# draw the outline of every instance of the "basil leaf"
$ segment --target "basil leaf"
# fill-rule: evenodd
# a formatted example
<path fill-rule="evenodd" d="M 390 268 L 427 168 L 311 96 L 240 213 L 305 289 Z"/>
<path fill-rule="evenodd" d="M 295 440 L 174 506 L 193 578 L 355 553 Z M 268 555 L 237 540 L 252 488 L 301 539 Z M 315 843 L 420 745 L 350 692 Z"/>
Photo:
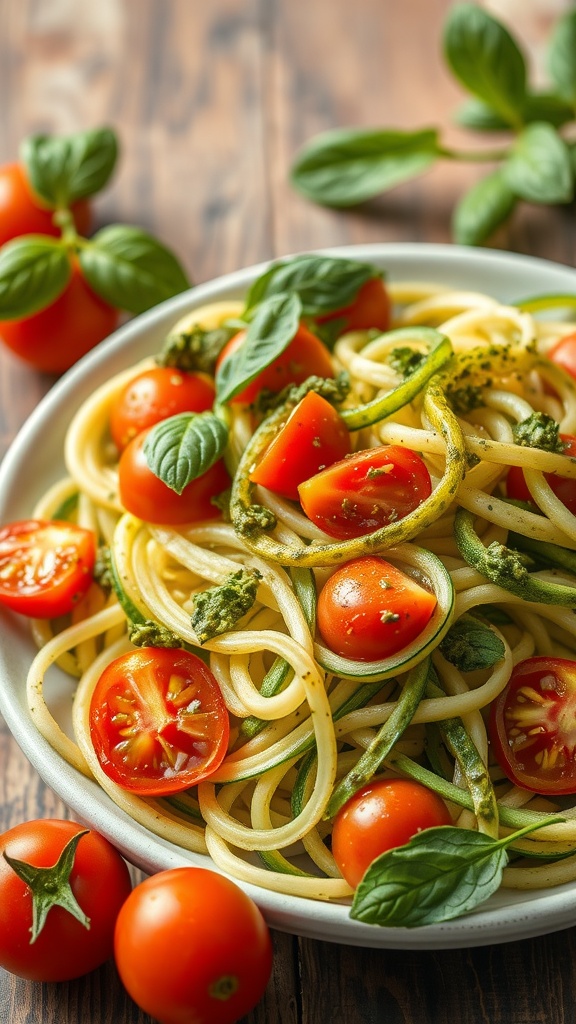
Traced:
<path fill-rule="evenodd" d="M 145 441 L 143 451 L 150 470 L 171 489 L 180 494 L 189 483 L 204 474 L 222 455 L 228 442 L 228 429 L 223 421 L 210 412 L 178 414 L 161 421 L 152 428 Z"/>
<path fill-rule="evenodd" d="M 552 126 L 543 122 L 536 122 L 526 127 L 516 139 L 510 156 L 504 165 L 504 172 L 508 185 L 519 198 L 536 203 L 565 203 L 571 201 L 574 193 L 573 174 L 569 149 Z"/>
<path fill-rule="evenodd" d="M 344 207 L 359 203 L 415 177 L 429 168 L 440 154 L 436 131 L 431 129 L 411 132 L 392 130 L 339 129 L 321 134 L 308 143 L 300 153 L 291 170 L 291 182 L 301 193 L 320 204 Z"/>
<path fill-rule="evenodd" d="M 463 672 L 468 672 L 492 667 L 505 656 L 505 647 L 499 636 L 490 628 L 471 616 L 464 616 L 452 625 L 440 643 L 438 648 L 446 660 Z"/>
<path fill-rule="evenodd" d="M 246 308 L 248 312 L 264 300 L 281 293 L 297 292 L 302 304 L 302 315 L 311 317 L 321 315 L 346 306 L 353 302 L 362 286 L 371 278 L 382 276 L 380 269 L 372 265 L 344 258 L 312 254 L 306 254 L 284 261 L 276 262 L 252 284 L 246 300 Z"/>
<path fill-rule="evenodd" d="M 137 314 L 187 289 L 189 282 L 182 267 L 174 255 L 154 238 L 139 228 L 122 225 L 113 225 L 100 230 L 81 250 L 79 256 L 81 267 L 88 282 L 97 294 L 113 306 Z"/>
<path fill-rule="evenodd" d="M 93 195 L 104 187 L 111 175 L 117 160 L 118 148 L 116 136 L 110 128 L 87 131 L 64 137 L 56 137 L 40 134 L 26 138 L 22 144 L 20 153 L 29 180 L 35 192 L 53 208 L 66 208 L 76 201 Z"/>
<path fill-rule="evenodd" d="M 272 296 L 259 304 L 253 319 L 248 326 L 245 338 L 237 350 L 225 359 L 219 368 L 216 377 L 216 391 L 218 400 L 223 403 L 228 401 L 241 391 L 281 354 L 285 350 L 297 331 L 302 309 L 299 297 L 295 293 L 281 294 Z"/>
<path fill-rule="evenodd" d="M 482 179 L 467 192 L 457 204 L 453 213 L 452 224 L 454 239 L 459 244 L 478 245 L 485 241 L 492 233 L 512 213 L 516 201 L 514 195 L 501 171 L 496 170 Z"/>
<path fill-rule="evenodd" d="M 576 104 L 576 9 L 568 12 L 557 21 L 550 38 L 548 50 L 548 71 L 561 96 L 573 106 Z"/>
<path fill-rule="evenodd" d="M 25 235 L 11 241 L 0 248 L 0 316 L 6 320 L 28 316 L 50 305 L 64 290 L 71 276 L 71 268 L 68 253 L 59 240 L 44 235 Z"/>
<path fill-rule="evenodd" d="M 519 126 L 522 122 L 526 90 L 526 65 L 523 55 L 515 41 L 504 26 L 476 4 L 462 3 L 454 6 L 449 13 L 445 26 L 443 43 L 445 59 L 455 75 L 470 92 L 481 99 L 510 125 Z"/>
<path fill-rule="evenodd" d="M 574 120 L 574 110 L 570 104 L 554 93 L 531 93 L 526 96 L 523 108 L 523 121 L 527 124 L 536 121 L 548 121 L 557 128 Z M 479 131 L 509 131 L 510 127 L 509 123 L 488 105 L 479 99 L 471 98 L 460 107 L 456 114 L 455 120 L 460 126 Z"/>

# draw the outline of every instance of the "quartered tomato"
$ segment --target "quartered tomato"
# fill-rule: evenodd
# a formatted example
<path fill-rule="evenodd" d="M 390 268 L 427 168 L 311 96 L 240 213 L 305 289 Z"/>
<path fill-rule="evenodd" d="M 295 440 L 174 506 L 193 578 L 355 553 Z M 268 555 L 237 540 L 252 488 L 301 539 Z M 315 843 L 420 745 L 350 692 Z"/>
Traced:
<path fill-rule="evenodd" d="M 576 793 L 576 662 L 552 657 L 532 657 L 516 665 L 507 686 L 493 703 L 491 713 L 491 741 L 498 762 L 508 778 L 522 788 L 550 795 Z"/>
<path fill-rule="evenodd" d="M 544 475 L 554 494 L 559 498 L 572 514 L 576 515 L 576 479 L 570 479 L 551 473 Z M 506 492 L 508 497 L 518 500 L 527 501 L 533 500 L 525 480 L 523 470 L 519 467 L 513 466 L 509 469 L 506 479 Z M 566 443 L 564 454 L 576 459 L 576 436 L 561 433 L 560 438 Z"/>
<path fill-rule="evenodd" d="M 325 399 L 314 392 L 309 392 L 291 413 L 286 423 L 279 432 L 250 476 L 250 480 L 292 500 L 298 500 L 298 485 L 321 470 L 346 456 L 351 450 L 350 434 L 344 422 L 335 408 Z"/>
<path fill-rule="evenodd" d="M 117 447 L 121 452 L 130 441 L 143 430 L 173 415 L 185 412 L 203 412 L 211 409 L 214 401 L 215 389 L 211 378 L 201 373 L 186 372 L 167 367 L 152 367 L 143 371 L 131 380 L 123 389 L 112 407 L 110 415 L 110 432 Z"/>
<path fill-rule="evenodd" d="M 195 785 L 216 770 L 226 753 L 229 736 L 229 717 L 217 681 L 201 659 L 186 650 L 148 647 L 127 653 L 108 665 L 95 687 L 90 704 L 90 734 L 96 754 L 104 772 L 122 788 L 143 795 L 167 795 Z"/>
<path fill-rule="evenodd" d="M 432 616 L 437 603 L 435 595 L 422 587 L 412 578 L 379 556 L 364 556 L 343 564 L 329 577 L 319 594 L 317 613 L 318 630 L 330 650 L 344 657 L 362 661 L 375 661 L 391 656 L 412 642 L 422 631 Z"/>
<path fill-rule="evenodd" d="M 55 618 L 71 611 L 90 585 L 96 556 L 96 541 L 92 532 L 65 521 L 32 519 L 10 523 L 0 529 L 0 602 L 18 613 L 39 618 Z"/>
<path fill-rule="evenodd" d="M 391 321 L 391 306 L 390 297 L 382 277 L 373 277 L 362 285 L 354 301 L 347 306 L 324 315 L 315 317 L 315 322 L 320 325 L 333 323 L 337 328 L 338 336 L 349 331 L 375 329 L 386 332 L 390 327 Z"/>
<path fill-rule="evenodd" d="M 306 515 L 331 537 L 346 539 L 365 535 L 403 518 L 418 507 L 431 494 L 431 479 L 426 465 L 418 454 L 409 449 L 394 445 L 365 450 L 338 462 L 302 483 L 299 488 L 299 497 Z"/>
<path fill-rule="evenodd" d="M 561 367 L 571 376 L 576 379 L 576 333 L 572 333 L 561 339 L 548 351 L 547 356 L 554 364 Z"/>

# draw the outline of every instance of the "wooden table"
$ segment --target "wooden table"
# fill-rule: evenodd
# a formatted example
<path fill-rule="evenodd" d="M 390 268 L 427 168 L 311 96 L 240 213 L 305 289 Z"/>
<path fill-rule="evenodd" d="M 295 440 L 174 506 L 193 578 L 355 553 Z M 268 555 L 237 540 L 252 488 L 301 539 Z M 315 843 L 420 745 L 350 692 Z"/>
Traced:
<path fill-rule="evenodd" d="M 295 194 L 288 181 L 288 168 L 299 146 L 320 130 L 348 125 L 414 127 L 442 124 L 447 141 L 470 145 L 470 138 L 450 125 L 450 117 L 462 96 L 440 58 L 440 31 L 449 0 L 148 0 L 0 0 L 2 31 L 0 38 L 0 162 L 14 159 L 21 137 L 35 131 L 67 132 L 109 123 L 118 131 L 123 147 L 115 182 L 96 200 L 97 223 L 128 222 L 147 228 L 175 250 L 196 282 L 278 255 L 339 244 L 385 241 L 449 242 L 451 203 L 479 176 L 479 167 L 444 162 L 419 179 L 350 213 L 317 208 Z M 275 971 L 264 999 L 244 1022 L 386 1024 L 558 1024 L 574 1020 L 576 1004 L 576 929 L 544 937 L 491 947 L 435 952 L 362 950 L 275 933 Z M 0 1021 L 18 1024 L 150 1024 L 121 988 L 112 963 L 86 977 L 65 985 L 28 984 L 0 971 Z M 0 729 L 0 829 L 30 818 L 66 815 L 65 806 L 41 783 L 4 727 Z M 574 208 L 524 208 L 493 242 L 498 246 L 575 265 Z M 0 444 L 2 452 L 54 379 L 39 375 L 0 350 Z M 566 5 L 548 0 L 501 1 L 488 6 L 512 18 L 540 74 L 542 42 L 554 13 Z"/>

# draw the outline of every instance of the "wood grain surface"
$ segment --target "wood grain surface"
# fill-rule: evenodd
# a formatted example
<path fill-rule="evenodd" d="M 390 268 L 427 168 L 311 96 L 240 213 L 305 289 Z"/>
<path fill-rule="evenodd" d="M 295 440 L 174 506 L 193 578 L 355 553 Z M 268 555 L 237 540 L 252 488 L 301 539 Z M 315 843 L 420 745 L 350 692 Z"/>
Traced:
<path fill-rule="evenodd" d="M 34 131 L 66 132 L 108 124 L 117 130 L 123 147 L 116 177 L 95 203 L 97 226 L 110 222 L 140 224 L 176 251 L 196 283 L 277 255 L 340 244 L 387 241 L 449 242 L 452 204 L 481 173 L 476 164 L 442 163 L 421 178 L 348 213 L 317 208 L 297 195 L 289 184 L 288 169 L 299 147 L 319 130 L 344 126 L 388 126 L 411 128 L 442 124 L 446 141 L 469 147 L 472 140 L 449 121 L 462 96 L 443 64 L 439 39 L 449 0 L 184 0 L 0 0 L 0 163 L 15 159 L 21 137 Z M 567 1024 L 576 1020 L 576 931 L 572 929 L 546 937 L 484 948 L 431 952 L 362 950 L 275 933 L 275 970 L 264 998 L 243 1024 L 385 1024 Z M 111 963 L 70 985 L 32 985 L 0 971 L 0 1024 L 151 1024 L 124 992 Z M 66 808 L 41 782 L 4 727 L 0 727 L 0 830 L 34 817 L 67 816 Z M 496 246 L 575 265 L 576 239 L 573 208 L 525 207 L 493 242 Z M 34 372 L 0 349 L 0 455 L 54 379 Z M 539 74 L 543 41 L 554 16 L 567 5 L 556 0 L 495 0 L 485 6 L 511 20 Z"/>

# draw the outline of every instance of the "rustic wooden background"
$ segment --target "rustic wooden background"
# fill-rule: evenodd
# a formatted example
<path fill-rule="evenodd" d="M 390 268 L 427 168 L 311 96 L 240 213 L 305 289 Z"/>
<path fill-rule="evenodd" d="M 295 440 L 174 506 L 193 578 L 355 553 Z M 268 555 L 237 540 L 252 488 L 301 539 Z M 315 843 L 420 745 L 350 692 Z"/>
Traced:
<path fill-rule="evenodd" d="M 97 223 L 128 222 L 147 228 L 177 252 L 196 283 L 276 255 L 333 245 L 385 241 L 449 242 L 451 204 L 480 174 L 478 166 L 442 163 L 424 177 L 349 213 L 317 209 L 294 193 L 288 182 L 288 168 L 299 146 L 320 130 L 342 126 L 445 127 L 445 141 L 470 146 L 471 138 L 449 124 L 461 94 L 442 62 L 438 38 L 450 0 L 159 0 L 0 0 L 0 163 L 15 159 L 21 137 L 34 131 L 68 132 L 109 123 L 120 135 L 123 150 L 115 180 L 96 202 Z M 567 1024 L 576 1018 L 576 930 L 570 930 L 543 938 L 472 950 L 413 952 L 363 950 L 275 934 L 275 971 L 264 999 L 243 1024 L 317 1024 L 327 1021 L 349 1024 Z M 76 982 L 57 986 L 28 984 L 0 971 L 0 1024 L 151 1024 L 124 993 L 111 964 Z M 63 804 L 41 783 L 6 730 L 0 724 L 0 830 L 25 819 L 66 815 Z M 494 241 L 497 246 L 575 265 L 576 239 L 573 208 L 524 208 Z M 53 379 L 32 372 L 5 351 L 0 351 L 0 456 Z M 537 76 L 542 73 L 542 44 L 554 16 L 572 4 L 562 0 L 494 0 L 485 6 L 510 20 L 529 53 Z"/>

